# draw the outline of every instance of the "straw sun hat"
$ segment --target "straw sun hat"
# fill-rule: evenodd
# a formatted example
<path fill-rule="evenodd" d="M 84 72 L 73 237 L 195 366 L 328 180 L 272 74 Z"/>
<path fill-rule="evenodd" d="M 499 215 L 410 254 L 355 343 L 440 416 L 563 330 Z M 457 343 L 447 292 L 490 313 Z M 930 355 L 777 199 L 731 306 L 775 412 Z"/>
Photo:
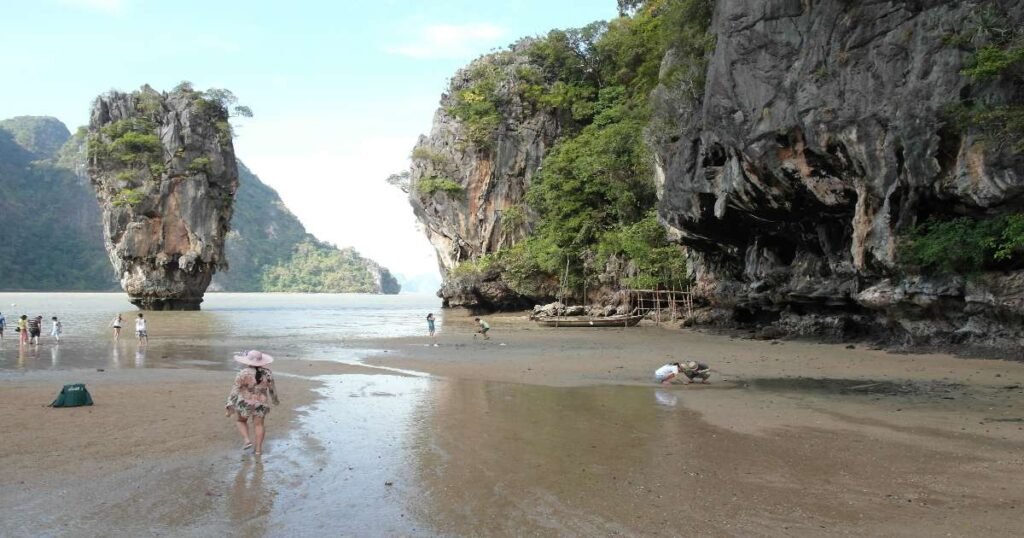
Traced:
<path fill-rule="evenodd" d="M 697 363 L 694 361 L 690 361 L 686 363 L 686 366 L 689 368 L 695 368 L 697 367 Z"/>
<path fill-rule="evenodd" d="M 261 367 L 265 366 L 273 362 L 273 357 L 269 355 L 256 350 L 252 350 L 243 355 L 235 355 L 234 358 L 235 361 L 248 366 Z"/>

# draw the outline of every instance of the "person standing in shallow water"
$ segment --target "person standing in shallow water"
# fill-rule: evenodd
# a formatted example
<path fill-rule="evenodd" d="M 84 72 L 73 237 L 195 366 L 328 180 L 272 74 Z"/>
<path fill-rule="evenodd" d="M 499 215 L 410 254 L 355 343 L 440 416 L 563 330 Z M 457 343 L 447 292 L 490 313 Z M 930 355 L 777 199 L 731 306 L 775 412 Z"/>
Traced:
<path fill-rule="evenodd" d="M 428 313 L 426 319 L 428 327 L 428 332 L 430 337 L 435 337 L 435 318 L 433 313 Z"/>
<path fill-rule="evenodd" d="M 62 324 L 55 315 L 51 318 L 52 324 L 51 335 L 59 345 L 62 333 Z"/>
<path fill-rule="evenodd" d="M 17 327 L 19 334 L 19 344 L 24 345 L 28 343 L 29 336 L 28 335 L 28 322 L 27 315 L 22 314 L 19 319 Z"/>
<path fill-rule="evenodd" d="M 139 313 L 136 322 L 136 334 L 138 341 L 140 345 L 148 344 L 148 337 L 147 326 L 146 321 L 142 313 Z"/>
<path fill-rule="evenodd" d="M 270 412 L 271 404 L 280 405 L 271 370 L 266 366 L 273 362 L 273 357 L 256 350 L 252 350 L 244 355 L 234 355 L 234 360 L 246 366 L 236 376 L 225 406 L 227 416 L 236 415 L 236 428 L 243 439 L 243 451 L 253 447 L 256 456 L 262 455 L 265 434 L 265 417 Z M 251 418 L 255 443 L 250 436 L 249 424 Z"/>
<path fill-rule="evenodd" d="M 38 345 L 41 335 L 42 323 L 43 317 L 39 315 L 36 317 L 28 320 L 28 326 L 30 342 L 35 345 Z"/>
<path fill-rule="evenodd" d="M 123 319 L 120 313 L 116 315 L 110 326 L 113 328 L 113 336 L 115 340 L 119 340 L 121 330 L 123 323 Z"/>
<path fill-rule="evenodd" d="M 0 340 L 3 340 L 4 335 L 4 331 L 6 327 L 6 319 L 3 315 L 1 311 L 0 314 Z"/>

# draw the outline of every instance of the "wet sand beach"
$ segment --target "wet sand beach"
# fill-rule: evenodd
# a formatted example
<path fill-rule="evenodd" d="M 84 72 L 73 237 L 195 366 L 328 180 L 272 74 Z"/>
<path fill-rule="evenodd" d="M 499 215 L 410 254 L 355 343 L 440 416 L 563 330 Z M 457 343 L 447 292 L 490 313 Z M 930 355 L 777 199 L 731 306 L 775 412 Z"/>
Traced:
<path fill-rule="evenodd" d="M 473 339 L 471 319 L 446 319 L 439 337 L 351 338 L 336 341 L 337 360 L 321 360 L 299 345 L 282 349 L 275 367 L 284 403 L 271 414 L 266 454 L 259 461 L 245 454 L 222 408 L 232 378 L 230 362 L 205 356 L 200 347 L 153 340 L 146 368 L 9 371 L 0 376 L 0 423 L 6 447 L 0 454 L 0 527 L 4 536 L 72 535 L 443 536 L 823 536 L 1017 536 L 1024 505 L 1024 364 L 933 355 L 902 355 L 860 348 L 797 342 L 772 343 L 649 326 L 632 329 L 548 329 L 535 327 L 520 316 L 491 317 L 492 341 Z M 710 385 L 658 387 L 650 380 L 653 369 L 669 360 L 707 361 L 715 371 Z M 46 409 L 63 382 L 85 381 L 97 402 L 92 408 Z M 314 344 L 321 350 L 332 343 L 326 336 Z M 365 367 L 347 359 L 364 356 Z"/>

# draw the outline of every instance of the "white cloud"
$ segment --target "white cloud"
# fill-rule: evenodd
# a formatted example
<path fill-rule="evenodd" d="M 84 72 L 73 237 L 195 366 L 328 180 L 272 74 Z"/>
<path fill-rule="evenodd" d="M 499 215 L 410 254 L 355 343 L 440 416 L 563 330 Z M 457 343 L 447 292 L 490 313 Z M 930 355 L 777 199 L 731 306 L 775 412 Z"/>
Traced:
<path fill-rule="evenodd" d="M 65 6 L 100 11 L 108 13 L 119 13 L 127 6 L 128 0 L 58 0 L 58 3 Z"/>
<path fill-rule="evenodd" d="M 399 45 L 386 47 L 386 50 L 391 53 L 416 58 L 457 58 L 481 52 L 482 47 L 493 44 L 506 33 L 503 28 L 489 23 L 470 23 L 461 25 L 449 24 L 436 24 L 423 27 L 411 41 Z"/>
<path fill-rule="evenodd" d="M 353 114 L 340 115 L 327 111 L 318 116 L 296 114 L 275 118 L 261 117 L 246 125 L 242 135 L 236 140 L 236 153 L 262 180 L 275 188 L 285 203 L 315 236 L 343 247 L 352 245 L 362 254 L 399 273 L 414 274 L 437 271 L 436 257 L 422 230 L 417 229 L 417 222 L 405 194 L 383 181 L 386 176 L 408 166 L 410 148 L 415 144 L 415 137 L 368 131 Z M 302 133 L 302 136 L 289 136 L 284 133 Z"/>

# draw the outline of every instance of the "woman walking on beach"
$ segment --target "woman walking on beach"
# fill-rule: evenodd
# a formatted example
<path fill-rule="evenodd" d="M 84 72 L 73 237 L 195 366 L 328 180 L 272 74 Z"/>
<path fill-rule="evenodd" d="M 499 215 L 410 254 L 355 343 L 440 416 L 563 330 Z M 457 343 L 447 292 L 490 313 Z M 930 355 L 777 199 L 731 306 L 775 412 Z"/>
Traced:
<path fill-rule="evenodd" d="M 265 436 L 264 419 L 271 409 L 270 404 L 278 406 L 279 402 L 271 370 L 267 367 L 273 360 L 272 356 L 253 350 L 245 354 L 233 356 L 235 361 L 246 366 L 237 373 L 225 407 L 227 416 L 236 415 L 236 426 L 244 441 L 243 450 L 254 448 L 254 455 L 261 455 Z M 251 417 L 255 443 L 250 436 L 248 422 Z"/>
<path fill-rule="evenodd" d="M 123 321 L 121 314 L 117 314 L 117 315 L 112 322 L 111 326 L 113 329 L 113 336 L 115 340 L 119 340 L 120 332 L 122 327 Z"/>

